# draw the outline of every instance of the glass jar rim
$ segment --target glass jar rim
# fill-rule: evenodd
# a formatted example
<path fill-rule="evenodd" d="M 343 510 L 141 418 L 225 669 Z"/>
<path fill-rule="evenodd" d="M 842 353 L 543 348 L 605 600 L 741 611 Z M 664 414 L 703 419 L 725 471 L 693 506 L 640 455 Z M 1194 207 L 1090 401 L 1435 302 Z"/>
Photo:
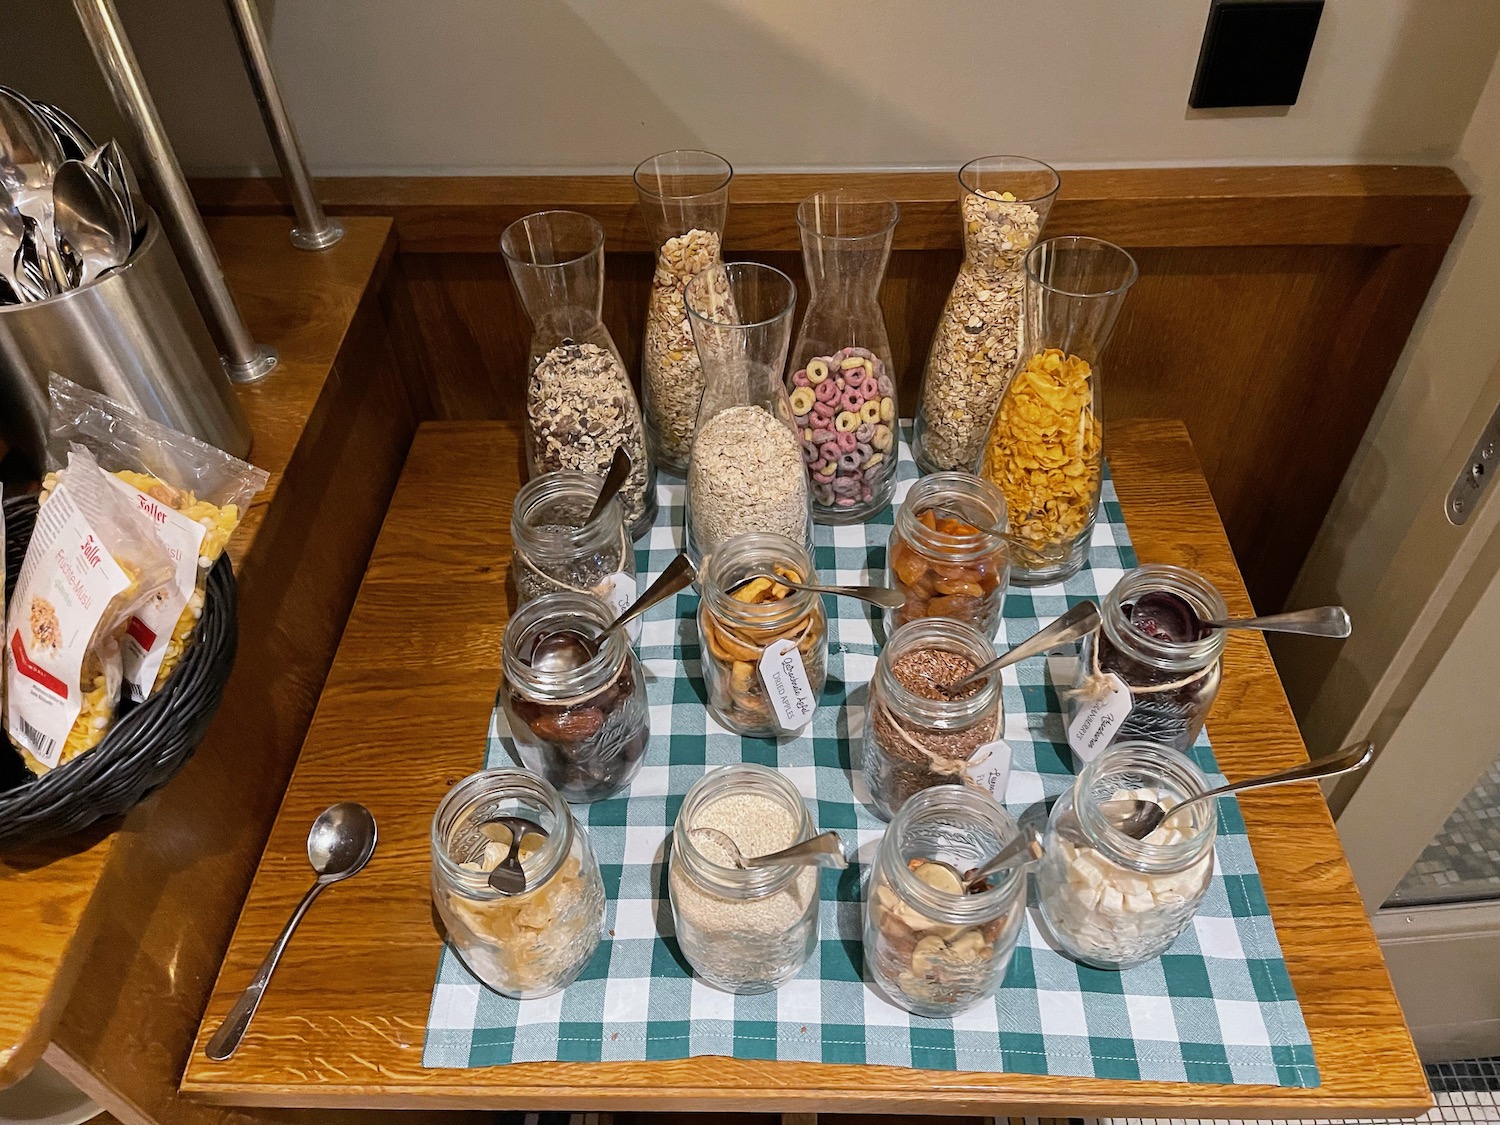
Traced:
<path fill-rule="evenodd" d="M 871 195 L 845 186 L 816 192 L 801 201 L 795 214 L 798 228 L 822 241 L 844 242 L 848 243 L 879 240 L 891 233 L 899 222 L 900 208 L 896 201 L 887 197 Z M 818 205 L 825 203 L 841 206 L 880 209 L 885 216 L 884 220 L 868 230 L 855 234 L 843 234 L 831 233 L 820 228 L 812 216 Z"/>
<path fill-rule="evenodd" d="M 699 581 L 703 602 L 712 612 L 737 624 L 758 628 L 772 628 L 796 620 L 817 609 L 820 595 L 795 589 L 778 601 L 755 604 L 738 601 L 728 591 L 743 579 L 729 581 L 727 573 L 742 561 L 772 573 L 777 562 L 801 572 L 803 583 L 817 584 L 817 576 L 810 553 L 805 546 L 777 532 L 748 532 L 733 536 L 711 549 L 701 563 Z"/>
<path fill-rule="evenodd" d="M 553 786 L 537 774 L 517 767 L 499 767 L 479 771 L 460 780 L 445 793 L 434 812 L 429 836 L 432 858 L 447 882 L 475 898 L 519 898 L 541 888 L 556 874 L 572 847 L 575 826 L 567 804 Z M 542 846 L 528 857 L 539 869 L 534 881 L 527 871 L 528 889 L 520 895 L 505 895 L 489 886 L 487 873 L 465 869 L 449 852 L 452 834 L 462 817 L 481 804 L 516 799 L 527 795 L 546 805 L 554 821 Z M 521 861 L 524 872 L 527 861 Z"/>
<path fill-rule="evenodd" d="M 976 158 L 967 162 L 959 169 L 957 176 L 961 189 L 967 194 L 988 200 L 982 190 L 970 184 L 969 179 L 975 172 L 982 171 L 978 166 L 992 161 L 1014 161 L 1017 165 L 1015 172 L 1022 174 L 1042 174 L 1050 177 L 1051 186 L 1045 191 L 1035 195 L 1017 198 L 1015 202 L 1031 204 L 1047 201 L 1056 195 L 1060 188 L 1061 179 L 1055 168 L 1038 159 L 1012 154 L 995 154 Z"/>
<path fill-rule="evenodd" d="M 729 263 L 718 262 L 700 271 L 691 278 L 684 290 L 684 302 L 689 317 L 717 330 L 746 330 L 765 327 L 774 324 L 788 316 L 796 306 L 797 288 L 788 275 L 774 267 L 758 262 L 738 261 Z M 777 311 L 759 320 L 744 322 L 721 321 L 700 313 L 694 308 L 692 298 L 695 288 L 711 284 L 710 280 L 722 273 L 732 289 L 735 277 L 744 274 L 774 275 L 785 286 L 785 300 Z"/>
<path fill-rule="evenodd" d="M 694 879 L 726 897 L 745 900 L 767 898 L 788 888 L 806 868 L 800 865 L 738 869 L 717 864 L 706 856 L 691 839 L 692 828 L 701 827 L 690 823 L 692 815 L 721 798 L 745 791 L 754 791 L 769 797 L 773 792 L 797 821 L 793 839 L 785 847 L 800 843 L 814 835 L 816 827 L 802 795 L 782 773 L 754 763 L 736 763 L 711 770 L 693 784 L 683 799 L 672 829 L 673 858 L 683 862 Z"/>
<path fill-rule="evenodd" d="M 1048 237 L 1037 242 L 1026 254 L 1024 264 L 1027 282 L 1058 296 L 1081 299 L 1098 299 L 1114 297 L 1126 293 L 1139 278 L 1139 268 L 1133 256 L 1120 246 L 1098 238 L 1076 235 Z M 1037 264 L 1041 256 L 1052 248 L 1064 247 L 1078 249 L 1089 247 L 1116 254 L 1123 258 L 1124 280 L 1113 287 L 1083 292 L 1066 289 L 1050 284 L 1038 275 Z"/>
<path fill-rule="evenodd" d="M 901 896 L 921 906 L 935 920 L 947 925 L 974 925 L 990 920 L 1026 891 L 1026 867 L 1012 868 L 994 877 L 998 879 L 987 891 L 955 894 L 935 888 L 918 878 L 901 853 L 900 843 L 921 817 L 960 813 L 976 821 L 989 821 L 1003 848 L 1021 834 L 1018 823 L 1009 811 L 992 798 L 962 785 L 942 785 L 924 789 L 910 797 L 897 811 L 881 842 L 881 860 L 889 880 L 895 883 Z"/>
<path fill-rule="evenodd" d="M 958 653 L 975 662 L 976 669 L 994 660 L 997 655 L 992 641 L 966 622 L 951 618 L 927 617 L 913 619 L 898 627 L 889 637 L 877 660 L 875 675 L 888 707 L 897 717 L 920 722 L 924 727 L 942 730 L 963 728 L 979 720 L 993 708 L 998 708 L 1002 716 L 996 730 L 1003 729 L 1003 698 L 1000 676 L 992 676 L 984 682 L 978 691 L 955 700 L 929 698 L 912 692 L 896 678 L 893 667 L 897 659 L 916 648 L 927 647 Z"/>
<path fill-rule="evenodd" d="M 969 561 L 992 554 L 1006 547 L 1005 535 L 997 530 L 1008 526 L 1008 508 L 1003 494 L 994 483 L 974 474 L 950 471 L 929 474 L 914 482 L 897 511 L 896 520 L 901 536 L 931 553 L 939 553 L 956 561 Z M 974 535 L 954 535 L 929 528 L 918 519 L 921 513 L 944 505 L 944 497 L 949 495 L 954 505 L 980 504 L 991 512 L 995 520 L 989 529 L 981 528 Z"/>
<path fill-rule="evenodd" d="M 1146 593 L 1161 591 L 1181 597 L 1200 615 L 1222 619 L 1229 614 L 1222 595 L 1214 585 L 1195 571 L 1170 564 L 1144 564 L 1126 573 L 1101 600 L 1102 627 L 1113 644 L 1124 652 L 1172 670 L 1189 671 L 1203 667 L 1220 657 L 1226 642 L 1226 630 L 1213 629 L 1201 640 L 1181 643 L 1150 637 L 1130 625 L 1123 608 L 1126 601 Z"/>
<path fill-rule="evenodd" d="M 508 261 L 525 268 L 537 270 L 561 269 L 589 259 L 601 251 L 605 243 L 605 233 L 601 223 L 586 213 L 564 209 L 551 209 L 528 214 L 508 225 L 502 233 L 500 240 L 501 253 Z M 510 246 L 512 231 L 526 230 L 535 222 L 545 221 L 550 223 L 562 220 L 574 224 L 589 235 L 591 243 L 588 249 L 553 261 L 542 261 L 520 255 Z"/>
<path fill-rule="evenodd" d="M 611 607 L 595 594 L 572 591 L 553 591 L 533 599 L 518 607 L 507 622 L 502 639 L 502 664 L 506 685 L 533 702 L 553 704 L 594 693 L 618 677 L 632 656 L 633 651 L 623 629 L 610 631 L 594 656 L 577 668 L 564 672 L 544 672 L 533 667 L 522 655 L 523 637 L 554 618 L 567 618 L 570 624 L 585 623 L 597 627 L 588 639 L 595 640 L 616 617 Z"/>
<path fill-rule="evenodd" d="M 647 157 L 638 164 L 631 175 L 637 191 L 656 199 L 688 200 L 706 197 L 724 190 L 733 179 L 733 166 L 726 158 L 709 150 L 688 148 L 667 150 Z M 647 166 L 668 157 L 688 155 L 706 157 L 705 165 L 711 166 L 715 162 L 722 167 L 722 172 L 717 168 L 713 171 L 705 170 L 692 175 L 701 175 L 706 179 L 718 172 L 721 178 L 711 187 L 687 193 L 662 192 L 648 186 L 645 180 Z"/>
<path fill-rule="evenodd" d="M 613 497 L 597 519 L 568 528 L 544 530 L 525 522 L 536 508 L 547 502 L 576 499 L 591 508 L 604 481 L 597 475 L 569 470 L 557 470 L 536 475 L 522 485 L 513 502 L 511 520 L 512 540 L 518 544 L 524 542 L 529 550 L 553 560 L 565 559 L 592 545 L 621 538 L 615 526 L 623 527 L 623 508 L 619 494 Z M 622 555 L 621 566 L 627 561 Z"/>
<path fill-rule="evenodd" d="M 1101 801 L 1092 791 L 1103 787 L 1112 772 L 1125 773 L 1135 763 L 1145 761 L 1146 767 L 1172 781 L 1180 801 L 1207 791 L 1212 788 L 1206 775 L 1187 755 L 1168 746 L 1144 740 L 1131 740 L 1115 743 L 1083 767 L 1073 785 L 1073 803 L 1078 822 L 1089 841 L 1115 863 L 1148 874 L 1170 873 L 1190 867 L 1212 848 L 1217 831 L 1217 809 L 1215 801 L 1199 801 L 1193 807 L 1193 833 L 1182 842 L 1166 845 L 1150 844 L 1124 834 L 1097 808 Z"/>

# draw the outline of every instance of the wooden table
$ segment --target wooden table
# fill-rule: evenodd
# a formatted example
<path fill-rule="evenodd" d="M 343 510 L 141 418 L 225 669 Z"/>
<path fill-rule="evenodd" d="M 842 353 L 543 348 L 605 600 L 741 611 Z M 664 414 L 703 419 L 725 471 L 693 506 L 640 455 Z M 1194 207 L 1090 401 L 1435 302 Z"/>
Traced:
<path fill-rule="evenodd" d="M 523 466 L 520 432 L 507 423 L 439 423 L 420 427 L 182 1081 L 184 1093 L 227 1104 L 312 1107 L 744 1110 L 977 1114 L 1324 1117 L 1362 1111 L 1414 1114 L 1430 1105 L 1426 1083 L 1320 791 L 1312 784 L 1254 793 L 1242 800 L 1244 816 L 1324 1081 L 1315 1089 L 1153 1083 L 699 1058 L 672 1062 L 580 1064 L 538 1063 L 469 1070 L 429 1070 L 420 1065 L 424 1026 L 440 950 L 428 897 L 428 835 L 431 813 L 448 787 L 478 767 L 498 682 L 501 636 L 507 614 L 508 518 Z M 1127 520 L 1143 560 L 1184 564 L 1206 575 L 1224 592 L 1232 613 L 1251 609 L 1186 431 L 1174 422 L 1121 422 L 1110 429 L 1112 463 Z M 368 803 L 380 824 L 381 844 L 367 872 L 323 897 L 305 919 L 242 1047 L 228 1062 L 211 1062 L 201 1051 L 310 881 L 303 847 L 307 826 L 324 807 L 341 798 Z M 1210 721 L 1218 760 L 1231 779 L 1289 766 L 1306 757 L 1264 642 L 1255 634 L 1232 634 L 1226 649 L 1223 688 Z"/>

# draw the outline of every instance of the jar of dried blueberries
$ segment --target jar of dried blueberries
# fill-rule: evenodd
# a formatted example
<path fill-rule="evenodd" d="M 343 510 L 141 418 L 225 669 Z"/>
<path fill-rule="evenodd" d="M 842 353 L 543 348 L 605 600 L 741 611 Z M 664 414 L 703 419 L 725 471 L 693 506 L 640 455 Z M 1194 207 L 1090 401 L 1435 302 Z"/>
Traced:
<path fill-rule="evenodd" d="M 1004 497 L 995 486 L 969 473 L 949 472 L 931 474 L 914 483 L 897 513 L 889 540 L 888 553 L 891 584 L 907 598 L 903 606 L 894 612 L 894 625 L 925 617 L 950 617 L 970 624 L 987 637 L 994 636 L 1000 620 L 1010 564 L 1005 535 L 1007 512 Z"/>
<path fill-rule="evenodd" d="M 952 1017 L 994 996 L 1006 974 L 1025 914 L 1025 868 L 1011 868 L 965 890 L 961 876 L 979 867 L 1018 837 L 1019 829 L 1009 813 L 986 795 L 961 788 L 945 787 L 920 793 L 901 808 L 880 843 L 866 898 L 864 946 L 875 981 L 891 1000 L 915 1014 L 936 1018 Z"/>
<path fill-rule="evenodd" d="M 545 595 L 523 605 L 510 618 L 503 637 L 503 683 L 500 695 L 521 762 L 551 783 L 570 802 L 589 802 L 606 799 L 626 787 L 639 769 L 650 735 L 643 673 L 627 638 L 618 629 L 597 640 L 616 615 L 604 602 L 589 593 L 561 592 Z M 553 660 L 532 660 L 540 639 L 551 634 L 567 634 L 592 656 L 575 668 L 560 668 Z"/>
<path fill-rule="evenodd" d="M 999 677 L 993 677 L 950 698 L 944 689 L 996 658 L 992 643 L 967 624 L 938 617 L 916 620 L 896 630 L 881 653 L 870 685 L 865 727 L 863 777 L 876 813 L 890 820 L 912 796 L 933 786 L 965 784 L 971 764 L 978 765 L 985 759 L 980 750 L 1001 737 L 1003 714 Z"/>
<path fill-rule="evenodd" d="M 537 475 L 520 488 L 513 505 L 510 528 L 514 545 L 512 574 L 522 604 L 548 593 L 567 591 L 597 595 L 619 613 L 636 598 L 635 555 L 617 495 L 593 521 L 587 520 L 603 481 L 590 474 L 561 471 Z"/>
<path fill-rule="evenodd" d="M 1210 582 L 1188 569 L 1169 565 L 1145 565 L 1127 573 L 1101 601 L 1102 628 L 1083 640 L 1075 689 L 1068 693 L 1071 732 L 1080 710 L 1127 689 L 1130 707 L 1109 738 L 1082 755 L 1087 760 L 1113 742 L 1139 738 L 1184 751 L 1191 746 L 1201 730 L 1219 688 L 1225 631 L 1200 627 L 1196 618 L 1224 619 L 1229 614 L 1222 596 Z"/>

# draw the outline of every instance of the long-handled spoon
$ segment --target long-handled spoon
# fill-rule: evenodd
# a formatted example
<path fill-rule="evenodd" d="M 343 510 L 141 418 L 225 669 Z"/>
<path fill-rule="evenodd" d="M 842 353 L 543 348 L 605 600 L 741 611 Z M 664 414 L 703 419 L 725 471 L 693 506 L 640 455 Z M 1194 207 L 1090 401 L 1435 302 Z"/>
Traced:
<path fill-rule="evenodd" d="M 610 502 L 618 493 L 628 477 L 633 466 L 631 459 L 623 447 L 617 448 L 610 464 L 593 507 L 585 519 L 582 526 L 587 526 L 600 516 Z"/>
<path fill-rule="evenodd" d="M 1075 640 L 1091 632 L 1099 626 L 1101 618 L 1097 604 L 1092 601 L 1084 601 L 1072 607 L 1052 623 L 974 672 L 949 685 L 940 685 L 940 689 L 951 697 L 961 694 L 970 685 L 987 679 L 1006 667 Z"/>
<path fill-rule="evenodd" d="M 1068 556 L 1069 548 L 1057 545 L 1049 547 L 1033 544 L 1003 528 L 976 524 L 964 515 L 949 508 L 937 507 L 930 509 L 937 519 L 950 519 L 974 528 L 983 533 L 997 535 L 1002 538 L 1014 548 L 1030 556 L 1039 562 L 1045 564 L 1060 562 Z"/>
<path fill-rule="evenodd" d="M 1000 849 L 996 855 L 979 867 L 961 875 L 952 864 L 931 858 L 924 861 L 940 866 L 950 872 L 964 894 L 972 893 L 994 875 L 1002 871 L 1034 863 L 1042 857 L 1043 851 L 1040 835 L 1034 827 L 1028 825 L 1020 827 L 1020 834 Z"/>
<path fill-rule="evenodd" d="M 887 609 L 897 609 L 905 604 L 905 595 L 896 590 L 882 586 L 871 586 L 819 585 L 792 581 L 783 576 L 766 573 L 756 573 L 747 576 L 727 592 L 731 593 L 760 577 L 790 588 L 813 593 L 854 598 Z"/>
<path fill-rule="evenodd" d="M 316 881 L 298 905 L 254 976 L 206 1047 L 206 1056 L 217 1061 L 229 1058 L 238 1047 L 257 1009 L 272 975 L 296 928 L 317 896 L 328 886 L 353 876 L 367 864 L 377 846 L 376 820 L 365 806 L 352 802 L 341 802 L 325 810 L 312 825 L 307 842 L 308 859 L 317 876 Z"/>
<path fill-rule="evenodd" d="M 1328 606 L 1247 618 L 1213 619 L 1201 617 L 1186 599 L 1169 591 L 1158 590 L 1141 595 L 1130 607 L 1131 621 L 1141 617 L 1163 635 L 1173 638 L 1181 637 L 1190 640 L 1204 636 L 1211 629 L 1243 629 L 1337 638 L 1347 638 L 1351 632 L 1350 616 L 1342 606 Z"/>
<path fill-rule="evenodd" d="M 540 635 L 534 642 L 529 662 L 533 668 L 552 673 L 567 672 L 582 666 L 595 656 L 604 637 L 691 584 L 696 576 L 696 569 L 690 558 L 683 552 L 667 565 L 657 580 L 612 622 L 592 638 L 571 629 L 562 629 Z"/>
<path fill-rule="evenodd" d="M 1193 796 L 1168 809 L 1153 800 L 1123 799 L 1101 803 L 1100 809 L 1113 826 L 1126 835 L 1138 840 L 1150 835 L 1167 816 L 1172 816 L 1196 802 L 1205 801 L 1236 792 L 1333 776 L 1361 769 L 1368 765 L 1374 755 L 1373 743 L 1365 741 L 1350 746 L 1329 757 L 1317 759 L 1284 771 L 1218 787 Z"/>
<path fill-rule="evenodd" d="M 689 830 L 689 836 L 701 834 L 712 840 L 725 851 L 732 866 L 739 870 L 783 866 L 816 866 L 843 869 L 849 865 L 836 831 L 829 830 L 781 850 L 761 856 L 744 857 L 732 837 L 721 831 L 707 827 L 696 827 Z"/>

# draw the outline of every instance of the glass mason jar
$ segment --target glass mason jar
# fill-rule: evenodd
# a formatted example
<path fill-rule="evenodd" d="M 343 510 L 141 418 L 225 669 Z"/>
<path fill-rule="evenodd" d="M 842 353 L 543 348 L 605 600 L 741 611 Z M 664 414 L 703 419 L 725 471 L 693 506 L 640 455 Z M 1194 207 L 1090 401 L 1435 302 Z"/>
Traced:
<path fill-rule="evenodd" d="M 617 495 L 593 521 L 587 520 L 603 483 L 601 478 L 573 472 L 552 472 L 533 477 L 518 491 L 513 504 L 510 526 L 513 543 L 512 574 L 522 604 L 548 593 L 567 591 L 593 594 L 621 613 L 636 596 L 635 552 L 623 522 L 623 509 Z M 639 620 L 625 626 L 635 640 L 639 635 Z"/>
<path fill-rule="evenodd" d="M 891 502 L 898 456 L 898 412 L 890 344 L 878 298 L 900 210 L 892 200 L 863 198 L 846 188 L 815 193 L 799 205 L 797 216 L 810 299 L 792 355 L 790 401 L 810 479 L 814 521 L 831 525 L 862 522 Z"/>
<path fill-rule="evenodd" d="M 567 630 L 593 643 L 617 615 L 601 599 L 586 593 L 560 592 L 548 594 L 520 606 L 510 617 L 502 638 L 503 683 L 500 694 L 521 763 L 545 778 L 569 801 L 584 803 L 606 799 L 627 787 L 639 769 L 649 741 L 649 716 L 642 670 L 628 639 L 619 630 L 609 633 L 593 658 L 569 671 L 549 670 L 529 663 L 539 636 Z"/>
<path fill-rule="evenodd" d="M 1006 384 L 1021 356 L 1025 255 L 1039 237 L 1060 183 L 1057 173 L 1045 163 L 1018 156 L 988 156 L 968 163 L 958 174 L 963 225 L 964 259 L 942 313 L 927 359 L 913 437 L 913 455 L 922 471 L 974 471 L 983 446 L 985 433 Z"/>
<path fill-rule="evenodd" d="M 686 550 L 696 562 L 733 536 L 749 532 L 773 532 L 811 546 L 811 527 L 808 485 L 802 457 L 802 443 L 782 380 L 796 298 L 796 287 L 784 273 L 759 263 L 739 262 L 704 269 L 687 286 L 685 301 L 705 380 L 691 454 L 686 491 Z"/>
<path fill-rule="evenodd" d="M 469 970 L 486 986 L 510 998 L 531 999 L 556 993 L 574 981 L 588 963 L 602 936 L 606 901 L 599 868 L 587 834 L 573 819 L 566 803 L 547 781 L 523 770 L 506 768 L 481 771 L 462 780 L 445 794 L 433 818 L 430 837 L 432 895 L 450 941 Z M 492 821 L 510 815 L 536 823 L 547 835 L 525 833 L 519 853 L 527 890 L 510 896 L 489 886 L 487 876 L 509 852 L 510 831 Z"/>
<path fill-rule="evenodd" d="M 946 1019 L 993 997 L 1004 980 L 1026 912 L 1026 868 L 1010 868 L 965 894 L 954 873 L 930 861 L 946 863 L 961 875 L 978 867 L 1020 834 L 1013 816 L 986 795 L 962 788 L 946 787 L 917 794 L 901 808 L 880 842 L 867 891 L 863 942 L 875 983 L 898 1005 L 918 1015 Z"/>
<path fill-rule="evenodd" d="M 1014 540 L 1026 548 L 1015 553 L 1012 581 L 1027 586 L 1059 582 L 1075 574 L 1085 563 L 1098 508 L 1103 468 L 1103 434 L 1100 401 L 1101 359 L 1126 296 L 1139 274 L 1133 258 L 1118 246 L 1089 237 L 1051 238 L 1035 246 L 1027 256 L 1025 360 L 1010 381 L 991 424 L 982 459 L 981 473 L 1006 495 Z"/>
<path fill-rule="evenodd" d="M 888 821 L 918 792 L 937 786 L 966 784 L 968 762 L 980 760 L 979 749 L 999 739 L 1004 726 L 1000 678 L 992 677 L 958 699 L 949 699 L 936 685 L 953 683 L 997 657 L 992 642 L 966 623 L 944 618 L 922 618 L 896 629 L 881 652 L 869 690 L 862 772 L 874 812 Z"/>
<path fill-rule="evenodd" d="M 738 764 L 718 768 L 698 780 L 686 794 L 673 827 L 668 879 L 675 934 L 683 954 L 699 978 L 724 991 L 747 994 L 771 991 L 794 977 L 815 949 L 818 937 L 819 869 L 811 866 L 733 867 L 730 852 L 716 833 L 729 837 L 743 858 L 766 855 L 812 837 L 817 831 L 800 793 L 783 775 L 760 765 Z"/>
<path fill-rule="evenodd" d="M 904 595 L 907 601 L 891 615 L 895 627 L 923 617 L 947 617 L 966 622 L 987 637 L 994 637 L 1000 623 L 1011 558 L 1004 532 L 1008 519 L 1004 497 L 992 484 L 968 473 L 936 473 L 914 481 L 896 515 L 887 548 L 890 584 Z"/>
<path fill-rule="evenodd" d="M 1146 740 L 1184 751 L 1194 744 L 1220 687 L 1225 630 L 1201 629 L 1182 612 L 1184 602 L 1200 618 L 1223 619 L 1229 616 L 1223 597 L 1211 583 L 1191 570 L 1169 565 L 1146 565 L 1126 573 L 1101 601 L 1101 628 L 1082 640 L 1078 676 L 1069 700 L 1070 715 L 1112 688 L 1106 677 L 1118 674 L 1130 692 L 1130 711 L 1117 728 L 1113 741 Z"/>
<path fill-rule="evenodd" d="M 1153 743 L 1132 741 L 1114 745 L 1085 767 L 1073 784 L 1053 805 L 1044 841 L 1045 853 L 1035 872 L 1042 918 L 1061 949 L 1073 959 L 1098 968 L 1117 969 L 1138 965 L 1163 953 L 1189 925 L 1211 881 L 1214 866 L 1213 845 L 1218 823 L 1213 801 L 1197 802 L 1185 814 L 1187 824 L 1170 815 L 1146 840 L 1135 840 L 1118 831 L 1099 808 L 1105 802 L 1132 798 L 1156 800 L 1168 808 L 1211 787 L 1201 770 L 1182 753 Z"/>
<path fill-rule="evenodd" d="M 500 242 L 507 268 L 532 328 L 528 362 L 526 446 L 529 476 L 562 469 L 604 477 L 617 448 L 623 447 L 632 460 L 632 470 L 620 494 L 631 535 L 637 538 L 651 528 L 656 512 L 655 471 L 647 456 L 640 410 L 621 356 L 603 322 L 604 232 L 599 223 L 587 215 L 564 210 L 529 214 L 506 228 Z"/>
<path fill-rule="evenodd" d="M 656 262 L 647 309 L 642 352 L 642 387 L 647 443 L 654 465 L 682 477 L 686 472 L 705 379 L 686 315 L 684 295 L 688 282 L 706 267 L 719 264 L 732 168 L 722 157 L 701 150 L 676 150 L 649 157 L 635 169 L 634 181 L 641 209 L 656 248 Z"/>
<path fill-rule="evenodd" d="M 817 583 L 810 553 L 803 544 L 773 533 L 748 533 L 727 540 L 707 556 L 700 574 L 699 633 L 702 644 L 702 664 L 712 716 L 726 728 L 751 737 L 775 737 L 796 732 L 810 723 L 827 677 L 827 619 L 820 595 L 757 579 L 745 585 L 748 576 L 776 574 L 794 581 Z M 768 650 L 775 646 L 777 653 L 767 664 Z"/>

